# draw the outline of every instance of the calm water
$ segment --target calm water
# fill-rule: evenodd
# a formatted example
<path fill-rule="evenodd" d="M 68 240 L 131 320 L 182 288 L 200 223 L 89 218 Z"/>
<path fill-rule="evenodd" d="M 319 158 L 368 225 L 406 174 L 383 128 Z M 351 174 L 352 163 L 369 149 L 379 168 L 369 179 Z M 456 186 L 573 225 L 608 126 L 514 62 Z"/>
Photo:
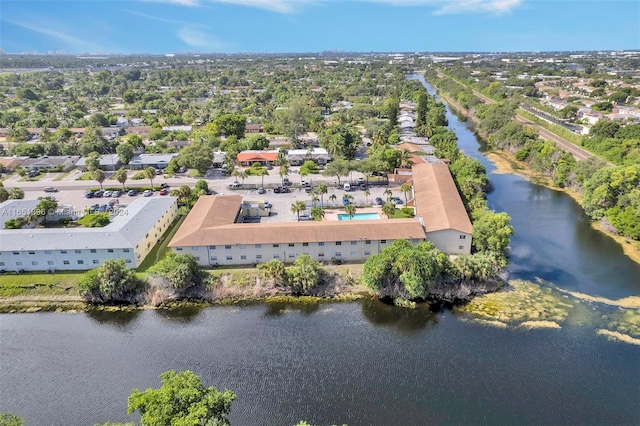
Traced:
<path fill-rule="evenodd" d="M 356 213 L 350 217 L 348 214 L 338 214 L 338 220 L 376 220 L 381 219 L 380 215 L 376 213 Z"/>
<path fill-rule="evenodd" d="M 607 308 L 590 306 L 584 310 L 589 320 L 567 323 L 559 330 L 524 331 L 484 327 L 449 311 L 433 313 L 423 307 L 414 311 L 390 307 L 373 300 L 357 303 L 309 306 L 300 309 L 280 305 L 108 313 L 0 315 L 0 412 L 12 411 L 35 425 L 91 425 L 97 422 L 126 421 L 126 400 L 132 388 L 157 387 L 160 373 L 169 369 L 190 369 L 201 375 L 205 383 L 234 390 L 238 395 L 231 416 L 233 425 L 290 425 L 302 419 L 318 425 L 347 423 L 353 425 L 456 424 L 640 424 L 640 346 L 611 342 L 594 333 Z M 559 287 L 614 298 L 640 294 L 640 268 L 624 256 L 620 248 L 610 239 L 591 229 L 577 204 L 563 194 L 528 183 L 517 176 L 489 174 L 495 188 L 489 198 L 492 208 L 509 212 L 517 232 L 512 241 L 511 277 L 533 280 L 539 278 Z M 452 114 L 447 115 L 451 126 L 457 133 L 463 150 L 494 170 L 481 153 L 473 133 Z"/>

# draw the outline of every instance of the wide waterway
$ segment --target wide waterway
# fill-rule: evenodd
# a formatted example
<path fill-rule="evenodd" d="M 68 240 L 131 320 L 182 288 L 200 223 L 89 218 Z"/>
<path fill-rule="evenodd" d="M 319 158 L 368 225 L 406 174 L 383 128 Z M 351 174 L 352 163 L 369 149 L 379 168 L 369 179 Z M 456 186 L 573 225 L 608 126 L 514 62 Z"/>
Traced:
<path fill-rule="evenodd" d="M 315 424 L 383 425 L 434 424 L 640 424 L 640 346 L 611 340 L 595 333 L 622 309 L 577 301 L 568 319 L 557 329 L 494 328 L 475 322 L 458 310 L 433 313 L 423 306 L 416 310 L 389 307 L 373 300 L 364 302 L 296 307 L 276 304 L 165 311 L 11 314 L 0 316 L 0 412 L 10 411 L 25 418 L 28 425 L 91 425 L 98 422 L 135 420 L 126 414 L 126 400 L 132 388 L 158 387 L 161 371 L 190 369 L 202 376 L 204 383 L 234 390 L 238 395 L 231 414 L 232 425 L 290 425 L 302 419 Z M 473 132 L 453 114 L 448 113 L 449 124 L 458 134 L 460 147 L 487 167 L 495 190 L 488 197 L 492 208 L 509 213 L 517 233 L 512 240 L 510 277 L 535 282 L 545 287 L 558 288 L 614 299 L 640 294 L 640 267 L 625 256 L 617 243 L 590 227 L 578 205 L 567 195 L 530 183 L 515 175 L 493 174 L 494 166 L 483 156 Z"/>

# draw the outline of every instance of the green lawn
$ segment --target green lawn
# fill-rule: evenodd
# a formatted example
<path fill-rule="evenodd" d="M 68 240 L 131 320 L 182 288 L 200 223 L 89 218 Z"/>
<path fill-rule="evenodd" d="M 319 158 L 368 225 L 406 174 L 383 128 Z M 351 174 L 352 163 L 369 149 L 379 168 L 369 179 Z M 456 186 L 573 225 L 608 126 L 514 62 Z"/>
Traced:
<path fill-rule="evenodd" d="M 60 181 L 69 176 L 70 172 L 65 172 L 67 173 L 59 173 L 58 176 L 53 179 L 53 181 Z"/>
<path fill-rule="evenodd" d="M 163 259 L 170 250 L 167 246 L 179 228 L 186 216 L 182 216 L 181 218 L 166 230 L 162 237 L 161 241 L 156 244 L 136 270 L 137 272 L 142 273 L 146 272 L 147 269 L 154 265 L 159 261 Z"/>
<path fill-rule="evenodd" d="M 93 180 L 93 176 L 92 172 L 85 172 L 78 178 L 75 180 Z"/>
<path fill-rule="evenodd" d="M 76 272 L 70 271 L 66 272 L 57 272 L 52 274 L 43 272 L 18 274 L 12 273 L 6 273 L 0 276 L 0 297 L 40 295 L 78 295 L 76 287 L 85 273 L 81 271 Z"/>
<path fill-rule="evenodd" d="M 413 215 L 405 213 L 400 209 L 395 209 L 395 212 L 393 218 L 401 219 L 402 218 L 410 218 L 414 217 Z"/>
<path fill-rule="evenodd" d="M 30 178 L 26 176 L 21 178 L 20 181 L 21 182 L 34 181 L 38 181 L 45 177 L 46 175 L 46 173 L 40 173 L 40 174 L 34 177 Z"/>

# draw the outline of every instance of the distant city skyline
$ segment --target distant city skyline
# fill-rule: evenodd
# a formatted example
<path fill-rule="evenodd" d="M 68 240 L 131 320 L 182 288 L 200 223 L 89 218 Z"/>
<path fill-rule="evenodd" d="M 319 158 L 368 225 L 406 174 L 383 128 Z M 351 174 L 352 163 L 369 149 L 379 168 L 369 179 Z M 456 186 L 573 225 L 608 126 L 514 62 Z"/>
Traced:
<path fill-rule="evenodd" d="M 0 49 L 8 53 L 36 52 L 125 54 L 140 53 L 158 54 L 188 52 L 213 53 L 279 53 L 335 51 L 365 52 L 503 52 L 538 51 L 640 50 L 640 1 L 461 0 L 155 0 L 100 0 L 78 1 L 3 0 L 0 6 Z"/>

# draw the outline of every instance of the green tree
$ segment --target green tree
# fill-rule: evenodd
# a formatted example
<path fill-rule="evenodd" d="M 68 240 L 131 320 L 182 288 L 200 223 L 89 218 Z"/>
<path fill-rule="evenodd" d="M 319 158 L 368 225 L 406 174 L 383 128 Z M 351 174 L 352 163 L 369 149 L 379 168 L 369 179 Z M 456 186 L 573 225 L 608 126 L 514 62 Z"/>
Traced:
<path fill-rule="evenodd" d="M 284 109 L 276 111 L 276 121 L 277 125 L 283 134 L 292 140 L 292 145 L 296 148 L 300 146 L 299 137 L 307 131 L 314 122 L 321 120 L 319 111 L 313 108 L 309 100 L 303 97 L 295 97 L 290 100 Z"/>
<path fill-rule="evenodd" d="M 300 221 L 300 213 L 306 209 L 306 205 L 304 201 L 297 201 L 292 204 L 291 209 L 292 212 L 297 214 L 297 220 Z"/>
<path fill-rule="evenodd" d="M 207 171 L 213 164 L 213 150 L 202 142 L 194 142 L 181 150 L 178 159 L 179 165 L 183 167 L 196 169 L 201 175 L 205 175 Z M 231 157 L 228 154 L 226 158 Z"/>
<path fill-rule="evenodd" d="M 368 205 L 368 198 L 371 194 L 370 190 L 368 189 L 367 188 L 364 192 L 365 198 L 365 204 Z"/>
<path fill-rule="evenodd" d="M 310 213 L 314 220 L 319 221 L 320 221 L 324 218 L 325 214 L 325 212 L 323 208 L 321 207 L 314 207 L 311 209 L 311 213 Z"/>
<path fill-rule="evenodd" d="M 174 289 L 179 290 L 184 290 L 190 286 L 199 284 L 202 280 L 200 268 L 195 258 L 192 254 L 187 254 L 181 255 L 173 252 L 169 252 L 166 257 L 149 269 L 148 273 L 154 275 L 166 278 Z"/>
<path fill-rule="evenodd" d="M 302 293 L 306 293 L 321 283 L 324 275 L 324 271 L 320 263 L 314 260 L 308 254 L 303 254 L 298 256 L 292 266 L 288 268 L 287 273 L 288 282 L 294 287 L 294 289 Z"/>
<path fill-rule="evenodd" d="M 473 245 L 476 251 L 483 252 L 493 252 L 503 257 L 506 257 L 506 252 L 510 241 L 510 237 L 514 234 L 514 229 L 510 224 L 511 218 L 505 212 L 497 213 L 487 210 L 474 220 L 473 227 Z"/>
<path fill-rule="evenodd" d="M 127 180 L 128 177 L 127 172 L 124 168 L 120 168 L 114 173 L 112 177 L 119 182 L 123 187 L 123 191 L 125 188 L 125 184 Z"/>
<path fill-rule="evenodd" d="M 305 176 L 309 174 L 317 174 L 319 173 L 319 169 L 317 165 L 313 161 L 309 160 L 308 160 L 304 162 L 299 171 L 300 175 Z"/>
<path fill-rule="evenodd" d="M 92 152 L 87 156 L 85 165 L 87 170 L 87 171 L 92 172 L 99 169 L 100 167 L 100 154 L 97 152 Z"/>
<path fill-rule="evenodd" d="M 15 187 L 10 189 L 8 199 L 13 199 L 11 200 L 20 199 L 24 199 L 24 191 L 19 188 Z"/>
<path fill-rule="evenodd" d="M 98 182 L 100 184 L 100 188 L 102 191 L 103 187 L 103 183 L 106 178 L 104 171 L 101 170 L 101 169 L 97 169 L 92 172 L 92 176 L 94 180 Z"/>
<path fill-rule="evenodd" d="M 34 212 L 36 216 L 38 221 L 46 222 L 47 216 L 51 213 L 55 212 L 58 206 L 58 202 L 53 200 L 49 197 L 39 197 L 39 203 L 35 206 Z"/>
<path fill-rule="evenodd" d="M 146 178 L 150 179 L 152 191 L 154 188 L 153 183 L 153 179 L 157 176 L 156 174 L 156 170 L 155 168 L 150 166 L 144 169 L 144 173 Z"/>
<path fill-rule="evenodd" d="M 142 425 L 147 426 L 165 425 L 178 426 L 205 425 L 213 424 L 218 425 L 229 425 L 227 417 L 231 409 L 231 404 L 237 397 L 232 391 L 228 390 L 221 392 L 214 387 L 206 387 L 201 383 L 201 379 L 191 371 L 177 372 L 172 370 L 160 374 L 162 384 L 159 389 L 148 389 L 142 392 L 135 388 L 128 399 L 128 413 L 140 412 Z"/>
<path fill-rule="evenodd" d="M 347 213 L 349 216 L 350 221 L 352 218 L 356 213 L 356 206 L 352 204 L 349 204 L 344 207 L 345 213 Z"/>
<path fill-rule="evenodd" d="M 411 193 L 412 193 L 412 186 L 405 182 L 399 187 L 400 191 L 404 193 L 405 201 L 405 207 L 408 203 L 408 200 L 407 195 Z"/>
<path fill-rule="evenodd" d="M 0 203 L 7 201 L 9 198 L 9 193 L 6 188 L 2 187 L 0 187 Z"/>
<path fill-rule="evenodd" d="M 332 161 L 327 165 L 323 175 L 328 176 L 335 176 L 337 179 L 338 185 L 342 184 L 340 178 L 349 174 L 350 170 L 350 166 L 348 161 L 343 159 L 337 159 Z"/>
<path fill-rule="evenodd" d="M 78 286 L 80 294 L 88 301 L 92 303 L 131 302 L 131 298 L 139 294 L 144 289 L 144 283 L 138 279 L 134 272 L 128 268 L 124 259 L 108 259 L 100 266 L 87 272 Z"/>
<path fill-rule="evenodd" d="M 207 181 L 201 179 L 196 182 L 194 189 L 199 191 L 205 194 L 207 194 L 209 193 L 209 189 Z"/>
<path fill-rule="evenodd" d="M 273 280 L 277 284 L 283 284 L 287 281 L 286 272 L 286 268 L 284 262 L 278 259 L 272 259 L 264 263 L 258 264 L 258 269 L 262 271 L 264 277 Z"/>
<path fill-rule="evenodd" d="M 122 164 L 128 164 L 134 156 L 134 147 L 129 143 L 120 143 L 116 148 L 116 152 L 118 155 L 119 159 Z"/>
<path fill-rule="evenodd" d="M 389 219 L 391 219 L 395 214 L 395 205 L 391 203 L 385 203 L 382 207 L 382 213 Z"/>
<path fill-rule="evenodd" d="M 228 136 L 235 136 L 239 140 L 244 137 L 246 124 L 246 117 L 240 114 L 223 114 L 214 120 L 212 124 L 212 128 L 217 135 Z"/>
<path fill-rule="evenodd" d="M 24 426 L 25 423 L 23 419 L 11 413 L 0 413 L 0 425 L 5 426 Z"/>
<path fill-rule="evenodd" d="M 316 186 L 315 191 L 320 197 L 321 202 L 321 206 L 324 206 L 323 198 L 328 192 L 328 188 L 327 184 L 321 183 Z"/>

